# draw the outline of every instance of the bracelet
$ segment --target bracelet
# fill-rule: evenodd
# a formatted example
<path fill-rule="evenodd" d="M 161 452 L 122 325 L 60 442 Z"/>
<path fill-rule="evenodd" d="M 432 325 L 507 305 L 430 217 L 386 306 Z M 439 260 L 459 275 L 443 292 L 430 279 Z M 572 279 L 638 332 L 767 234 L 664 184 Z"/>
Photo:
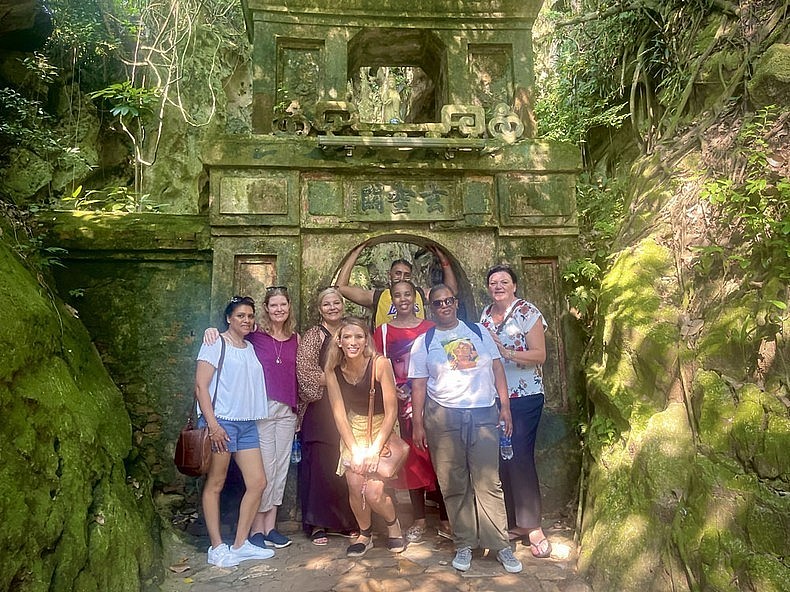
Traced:
<path fill-rule="evenodd" d="M 511 361 L 513 361 L 515 358 L 515 350 L 508 350 L 508 356 Z"/>

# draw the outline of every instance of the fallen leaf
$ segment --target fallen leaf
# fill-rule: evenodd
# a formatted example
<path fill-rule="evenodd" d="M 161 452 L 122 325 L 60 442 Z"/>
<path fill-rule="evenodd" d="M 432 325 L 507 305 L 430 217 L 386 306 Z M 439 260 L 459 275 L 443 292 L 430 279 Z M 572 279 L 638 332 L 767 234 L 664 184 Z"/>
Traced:
<path fill-rule="evenodd" d="M 189 565 L 185 563 L 176 563 L 178 564 L 170 565 L 169 567 L 170 571 L 171 571 L 178 574 L 182 573 L 190 569 Z"/>

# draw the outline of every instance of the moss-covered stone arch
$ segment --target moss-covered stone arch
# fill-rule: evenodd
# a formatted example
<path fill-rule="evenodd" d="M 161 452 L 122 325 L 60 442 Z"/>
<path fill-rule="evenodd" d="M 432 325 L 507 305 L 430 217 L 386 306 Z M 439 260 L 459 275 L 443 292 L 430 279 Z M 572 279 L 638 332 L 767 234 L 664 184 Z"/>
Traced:
<path fill-rule="evenodd" d="M 465 271 L 457 256 L 447 247 L 434 239 L 411 234 L 391 233 L 385 233 L 366 240 L 366 249 L 374 249 L 380 245 L 391 243 L 402 243 L 422 249 L 428 246 L 436 246 L 446 254 L 455 273 L 458 286 L 458 295 L 461 307 L 459 314 L 464 313 L 467 319 L 476 319 L 478 314 L 469 280 Z M 335 270 L 332 278 L 336 279 L 339 271 L 343 264 L 348 258 L 353 248 L 344 255 Z M 428 287 L 437 282 L 421 281 L 417 284 L 423 287 Z M 388 271 L 389 267 L 389 262 L 384 262 Z M 359 241 L 354 248 L 363 242 Z M 413 261 L 416 267 L 418 262 Z M 365 254 L 364 250 L 361 257 Z"/>

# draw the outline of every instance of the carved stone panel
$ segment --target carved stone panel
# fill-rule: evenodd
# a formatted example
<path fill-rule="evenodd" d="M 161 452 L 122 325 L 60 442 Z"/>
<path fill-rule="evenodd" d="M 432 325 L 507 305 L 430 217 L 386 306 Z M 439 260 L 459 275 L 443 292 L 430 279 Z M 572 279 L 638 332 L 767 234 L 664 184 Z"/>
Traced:
<path fill-rule="evenodd" d="M 451 220 L 456 218 L 456 204 L 458 200 L 458 184 L 452 180 L 402 178 L 400 179 L 369 179 L 353 180 L 350 184 L 350 211 L 356 220 L 379 220 L 383 221 L 407 219 L 413 221 Z"/>
<path fill-rule="evenodd" d="M 219 214 L 253 214 L 288 215 L 288 178 L 284 175 L 269 173 L 264 176 L 224 176 L 220 181 Z"/>
<path fill-rule="evenodd" d="M 234 286 L 235 294 L 251 296 L 257 299 L 267 286 L 277 285 L 276 257 L 261 255 L 237 255 L 234 259 Z"/>
<path fill-rule="evenodd" d="M 508 45 L 477 45 L 469 44 L 469 72 L 470 80 L 474 82 L 472 86 L 473 98 L 474 103 L 483 107 L 488 115 L 492 112 L 495 105 L 502 103 L 513 106 L 514 86 L 512 47 Z"/>
<path fill-rule="evenodd" d="M 537 175 L 517 173 L 510 173 L 498 177 L 498 190 L 500 201 L 501 224 L 513 226 L 560 226 L 575 223 L 574 182 L 573 175 Z"/>
<path fill-rule="evenodd" d="M 568 407 L 564 362 L 564 347 L 562 341 L 562 331 L 559 312 L 561 308 L 558 263 L 557 258 L 523 258 L 521 268 L 521 284 L 528 286 L 525 298 L 536 306 L 541 312 L 548 325 L 545 335 L 546 343 L 546 361 L 543 365 L 543 379 L 545 391 L 545 403 L 548 408 L 564 412 Z"/>
<path fill-rule="evenodd" d="M 314 106 L 321 96 L 319 90 L 323 85 L 322 77 L 323 67 L 323 42 L 306 40 L 283 40 L 278 43 L 277 70 L 277 108 L 282 111 L 299 108 L 308 117 L 313 115 Z"/>

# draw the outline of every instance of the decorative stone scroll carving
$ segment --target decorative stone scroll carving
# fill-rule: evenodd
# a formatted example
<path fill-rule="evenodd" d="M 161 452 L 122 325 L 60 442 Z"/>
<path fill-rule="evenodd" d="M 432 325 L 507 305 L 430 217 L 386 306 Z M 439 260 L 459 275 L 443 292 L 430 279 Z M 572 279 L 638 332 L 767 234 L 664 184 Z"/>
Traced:
<path fill-rule="evenodd" d="M 463 137 L 481 137 L 485 131 L 485 113 L 483 108 L 479 106 L 450 104 L 442 107 L 441 115 L 442 123 L 445 129 L 445 134 L 450 134 L 453 130 L 457 130 Z"/>
<path fill-rule="evenodd" d="M 495 139 L 499 139 L 508 144 L 512 144 L 518 140 L 524 133 L 524 125 L 520 118 L 511 110 L 509 106 L 503 103 L 499 103 L 494 107 L 494 111 L 492 116 L 488 123 L 487 129 L 491 137 Z"/>
<path fill-rule="evenodd" d="M 302 111 L 299 101 L 292 101 L 283 114 L 281 114 L 273 119 L 273 131 L 300 136 L 308 136 L 313 126 Z"/>
<path fill-rule="evenodd" d="M 359 119 L 356 106 L 352 103 L 344 101 L 321 101 L 316 104 L 316 115 L 314 125 L 318 131 L 324 132 L 328 135 L 334 135 L 339 132 L 343 131 L 350 132 L 350 128 L 357 126 Z"/>

